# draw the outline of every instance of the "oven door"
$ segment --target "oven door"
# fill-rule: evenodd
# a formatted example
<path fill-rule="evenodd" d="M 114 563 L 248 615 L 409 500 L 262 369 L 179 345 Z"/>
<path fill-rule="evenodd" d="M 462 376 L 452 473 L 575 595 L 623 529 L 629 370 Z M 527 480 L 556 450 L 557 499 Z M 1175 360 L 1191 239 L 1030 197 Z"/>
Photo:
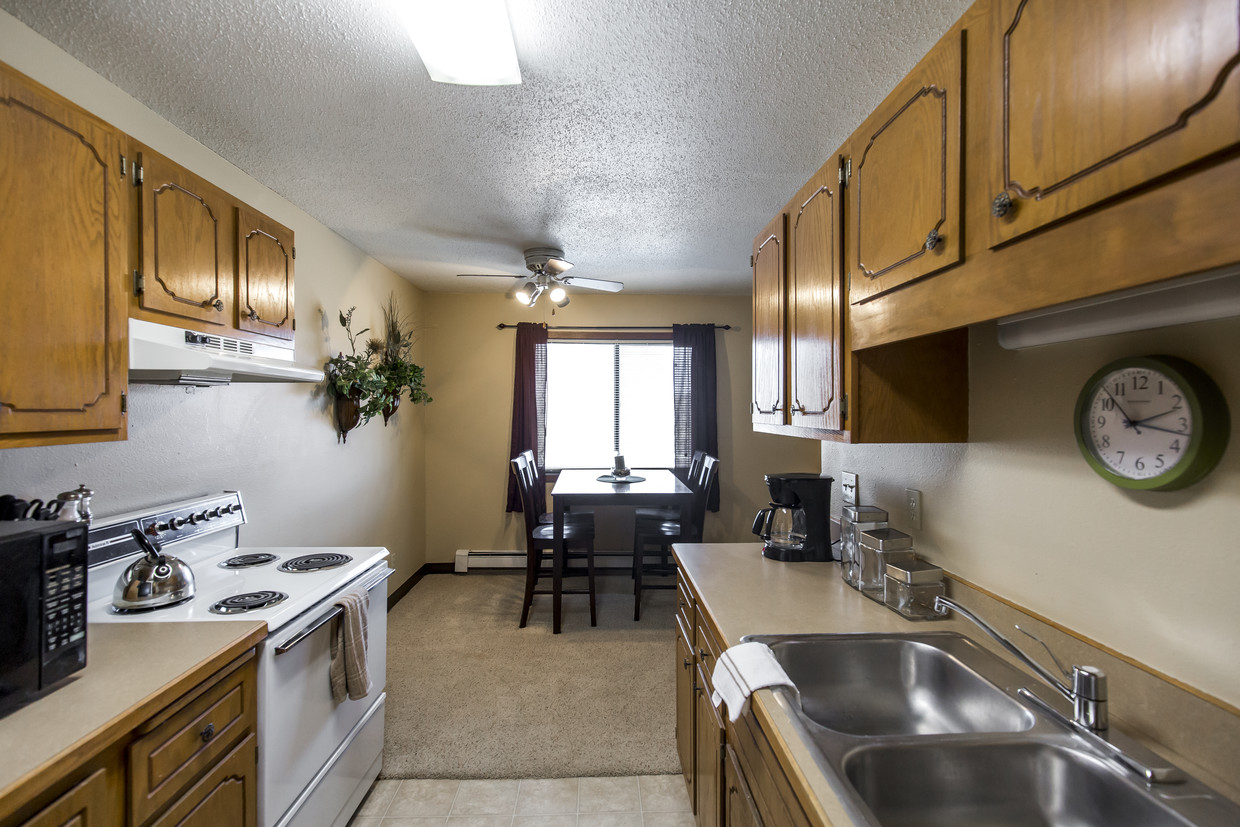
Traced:
<path fill-rule="evenodd" d="M 365 698 L 337 703 L 332 698 L 329 675 L 331 635 L 337 625 L 334 619 L 323 622 L 334 610 L 330 598 L 264 641 L 259 670 L 259 824 L 264 827 L 285 823 L 303 824 L 301 815 L 287 812 L 293 804 L 308 801 L 315 785 L 321 784 L 329 765 L 345 760 L 340 749 L 378 751 L 363 762 L 360 756 L 348 756 L 345 765 L 373 764 L 381 753 L 381 740 L 354 737 L 357 731 L 372 727 L 358 727 L 364 719 L 383 716 L 381 704 L 386 682 L 386 580 L 393 572 L 384 562 L 354 581 L 367 587 L 371 598 L 368 616 L 368 671 L 372 688 Z M 347 800 L 328 802 L 315 795 L 315 814 L 330 825 Z"/>

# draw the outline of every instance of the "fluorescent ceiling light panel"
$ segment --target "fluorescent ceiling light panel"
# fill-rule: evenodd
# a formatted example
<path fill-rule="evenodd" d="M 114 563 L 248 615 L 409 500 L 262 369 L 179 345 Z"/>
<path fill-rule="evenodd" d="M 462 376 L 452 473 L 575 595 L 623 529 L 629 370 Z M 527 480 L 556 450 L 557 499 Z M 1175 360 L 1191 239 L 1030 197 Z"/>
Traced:
<path fill-rule="evenodd" d="M 520 72 L 507 11 L 505 0 L 398 0 L 403 19 L 416 48 L 432 80 L 438 82 L 468 85 L 508 85 L 521 83 Z"/>

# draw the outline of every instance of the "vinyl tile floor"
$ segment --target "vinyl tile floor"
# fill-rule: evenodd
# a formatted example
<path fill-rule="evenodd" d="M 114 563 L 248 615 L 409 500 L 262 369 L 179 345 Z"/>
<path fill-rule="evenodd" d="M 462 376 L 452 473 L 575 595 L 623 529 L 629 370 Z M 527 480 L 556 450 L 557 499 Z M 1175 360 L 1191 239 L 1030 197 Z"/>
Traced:
<path fill-rule="evenodd" d="M 529 780 L 378 780 L 352 820 L 349 827 L 421 827 L 425 825 L 452 825 L 456 827 L 695 827 L 684 779 L 678 775 L 659 776 L 609 777 Z"/>

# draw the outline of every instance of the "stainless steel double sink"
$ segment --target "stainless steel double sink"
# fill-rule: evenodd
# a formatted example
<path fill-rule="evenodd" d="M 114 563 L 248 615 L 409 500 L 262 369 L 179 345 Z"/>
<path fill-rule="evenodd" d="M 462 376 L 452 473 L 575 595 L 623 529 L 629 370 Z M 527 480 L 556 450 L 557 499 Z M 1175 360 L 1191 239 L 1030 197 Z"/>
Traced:
<path fill-rule="evenodd" d="M 1151 784 L 1017 693 L 1020 688 L 1039 686 L 1038 682 L 963 636 L 949 631 L 902 635 L 752 635 L 742 640 L 767 643 L 797 689 L 776 689 L 776 696 L 856 822 L 884 827 L 1053 826 L 1240 825 L 1240 808 L 1191 777 L 1174 784 Z M 1143 760 L 1162 761 L 1155 754 L 1113 728 L 1104 735 L 1111 744 Z"/>

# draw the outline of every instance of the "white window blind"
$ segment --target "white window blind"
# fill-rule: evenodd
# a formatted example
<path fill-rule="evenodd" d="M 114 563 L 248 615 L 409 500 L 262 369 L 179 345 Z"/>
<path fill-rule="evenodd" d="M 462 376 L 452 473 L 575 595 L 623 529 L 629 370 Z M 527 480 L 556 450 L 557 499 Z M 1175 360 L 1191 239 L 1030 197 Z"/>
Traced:
<path fill-rule="evenodd" d="M 551 341 L 547 344 L 546 449 L 545 465 L 548 469 L 610 467 L 616 453 L 623 454 L 629 467 L 672 467 L 674 463 L 674 421 L 671 343 Z"/>

